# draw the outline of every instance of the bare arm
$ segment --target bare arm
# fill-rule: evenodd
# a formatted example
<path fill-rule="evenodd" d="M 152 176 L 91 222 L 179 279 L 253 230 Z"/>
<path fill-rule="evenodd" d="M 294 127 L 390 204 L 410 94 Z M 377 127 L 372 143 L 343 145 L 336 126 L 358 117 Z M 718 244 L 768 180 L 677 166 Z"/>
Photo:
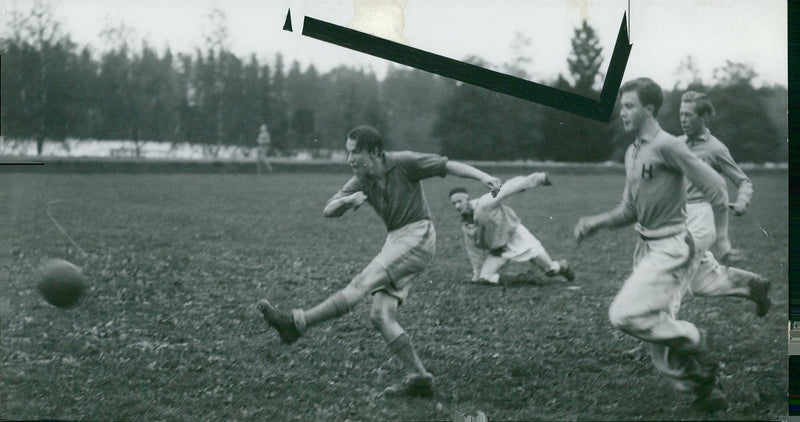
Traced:
<path fill-rule="evenodd" d="M 485 205 L 492 207 L 500 205 L 501 201 L 516 194 L 520 193 L 528 189 L 534 188 L 538 186 L 551 186 L 552 184 L 547 174 L 543 172 L 537 172 L 524 176 L 518 176 L 507 180 L 501 187 L 497 195 L 489 200 Z"/>
<path fill-rule="evenodd" d="M 492 176 L 472 166 L 456 161 L 448 160 L 446 164 L 446 171 L 448 175 L 452 175 L 464 178 L 470 178 L 481 182 L 488 188 L 495 193 L 499 190 L 502 183 L 500 179 Z"/>
<path fill-rule="evenodd" d="M 329 218 L 338 217 L 345 213 L 348 209 L 357 208 L 365 201 L 367 197 L 362 191 L 362 186 L 357 178 L 353 176 L 348 181 L 327 203 L 323 210 L 324 216 Z"/>
<path fill-rule="evenodd" d="M 323 210 L 324 216 L 329 218 L 338 217 L 342 215 L 351 208 L 356 209 L 362 205 L 367 199 L 366 195 L 363 192 L 359 191 L 349 195 L 337 198 L 335 197 L 328 202 Z"/>

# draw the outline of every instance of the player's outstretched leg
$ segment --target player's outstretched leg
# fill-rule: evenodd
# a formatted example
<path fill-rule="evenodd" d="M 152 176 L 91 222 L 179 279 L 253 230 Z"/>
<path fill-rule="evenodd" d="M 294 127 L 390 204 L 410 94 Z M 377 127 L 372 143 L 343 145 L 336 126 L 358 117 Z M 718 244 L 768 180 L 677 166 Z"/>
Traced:
<path fill-rule="evenodd" d="M 718 297 L 722 296 L 747 298 L 756 304 L 756 315 L 761 318 L 766 315 L 772 304 L 768 294 L 771 286 L 769 281 L 755 273 L 734 267 L 729 267 L 718 264 L 712 253 L 706 252 L 695 271 L 690 283 L 690 290 L 694 296 L 709 297 Z"/>
<path fill-rule="evenodd" d="M 368 292 L 386 281 L 388 277 L 385 272 L 376 264 L 371 264 L 358 275 L 342 290 L 330 296 L 322 302 L 307 310 L 299 309 L 293 309 L 291 314 L 280 312 L 266 300 L 259 301 L 258 306 L 268 324 L 278 331 L 282 341 L 287 344 L 293 343 L 304 333 L 307 328 L 328 320 L 338 318 L 348 313 L 352 308 L 356 304 L 366 296 Z"/>
<path fill-rule="evenodd" d="M 266 322 L 278 332 L 281 339 L 285 344 L 291 344 L 301 337 L 307 328 L 327 320 L 340 317 L 348 313 L 352 305 L 365 295 L 354 293 L 346 288 L 331 296 L 321 303 L 308 310 L 293 309 L 291 313 L 280 312 L 266 300 L 259 301 L 258 306 Z M 348 300 L 348 295 L 354 299 Z"/>
<path fill-rule="evenodd" d="M 433 397 L 434 376 L 426 370 L 414 348 L 410 338 L 397 321 L 396 316 L 399 302 L 397 298 L 383 291 L 379 291 L 374 294 L 370 317 L 371 322 L 380 332 L 387 344 L 390 351 L 403 365 L 407 374 L 403 381 L 388 387 L 383 391 L 383 395 L 389 397 Z"/>

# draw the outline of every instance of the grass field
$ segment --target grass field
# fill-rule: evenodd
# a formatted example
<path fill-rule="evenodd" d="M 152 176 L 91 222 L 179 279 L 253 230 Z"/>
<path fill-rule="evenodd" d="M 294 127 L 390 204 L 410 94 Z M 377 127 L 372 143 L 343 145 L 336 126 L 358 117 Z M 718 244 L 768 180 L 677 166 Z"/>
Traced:
<path fill-rule="evenodd" d="M 347 174 L 201 175 L 4 174 L 0 188 L 10 218 L 4 223 L 12 252 L 8 281 L 3 284 L 2 296 L 10 300 L 10 314 L 2 319 L 1 417 L 10 419 L 135 420 L 446 420 L 483 411 L 490 420 L 588 420 L 775 419 L 787 415 L 786 321 L 788 248 L 788 190 L 786 172 L 754 176 L 756 195 L 748 217 L 732 218 L 731 239 L 748 255 L 742 265 L 772 279 L 775 307 L 763 320 L 754 316 L 754 304 L 741 299 L 686 299 L 680 315 L 713 333 L 713 352 L 724 361 L 723 380 L 732 407 L 711 417 L 689 410 L 690 395 L 674 391 L 643 355 L 623 353 L 637 345 L 633 338 L 616 333 L 607 321 L 607 308 L 630 270 L 634 238 L 632 229 L 601 233 L 577 247 L 570 236 L 577 217 L 613 208 L 621 194 L 623 175 L 555 175 L 555 186 L 531 191 L 509 202 L 554 258 L 569 258 L 579 277 L 571 284 L 543 277 L 540 283 L 493 288 L 462 283 L 471 274 L 456 217 L 447 202 L 446 191 L 461 184 L 480 192 L 477 183 L 452 177 L 424 182 L 438 235 L 436 263 L 417 281 L 399 316 L 429 370 L 437 376 L 435 399 L 384 399 L 377 394 L 403 374 L 369 321 L 366 302 L 344 318 L 315 327 L 293 347 L 283 346 L 255 309 L 256 300 L 268 296 L 283 309 L 316 303 L 343 286 L 379 251 L 386 233 L 381 222 L 369 207 L 336 219 L 325 219 L 320 212 L 326 201 L 347 179 Z M 65 311 L 46 304 L 37 294 L 30 268 L 46 257 L 62 257 L 83 266 L 92 286 L 80 305 Z M 52 214 L 91 258 L 85 260 L 46 216 L 45 203 L 58 198 L 67 201 L 50 206 Z"/>

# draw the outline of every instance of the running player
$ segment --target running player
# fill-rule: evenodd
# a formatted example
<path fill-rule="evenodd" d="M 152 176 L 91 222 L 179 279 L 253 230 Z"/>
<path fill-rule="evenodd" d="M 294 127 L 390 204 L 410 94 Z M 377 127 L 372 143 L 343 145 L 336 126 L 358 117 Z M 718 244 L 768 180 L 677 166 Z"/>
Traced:
<path fill-rule="evenodd" d="M 615 328 L 646 342 L 654 364 L 658 370 L 673 378 L 677 387 L 692 389 L 696 398 L 694 404 L 709 411 L 727 409 L 727 401 L 716 376 L 717 364 L 710 356 L 705 333 L 690 322 L 676 319 L 682 295 L 699 260 L 694 255 L 692 238 L 686 227 L 684 212 L 686 200 L 684 177 L 688 178 L 705 196 L 716 211 L 728 207 L 723 188 L 713 180 L 719 176 L 691 152 L 687 145 L 661 129 L 655 117 L 663 101 L 663 93 L 659 85 L 647 78 L 640 78 L 625 83 L 621 88 L 621 117 L 626 131 L 636 134 L 636 140 L 628 148 L 625 155 L 626 182 L 621 203 L 612 211 L 579 219 L 574 231 L 576 238 L 580 240 L 602 228 L 617 228 L 636 223 L 635 229 L 639 237 L 635 247 L 633 272 L 626 280 L 609 308 L 609 319 Z"/>
<path fill-rule="evenodd" d="M 498 274 L 500 270 L 511 262 L 529 262 L 545 271 L 546 276 L 561 275 L 571 282 L 574 278 L 574 274 L 566 261 L 553 261 L 539 241 L 521 222 L 515 211 L 501 201 L 532 187 L 552 185 L 546 173 L 533 173 L 526 176 L 517 176 L 505 182 L 496 197 L 487 193 L 476 199 L 471 199 L 465 188 L 459 187 L 450 191 L 449 198 L 452 205 L 461 216 L 466 250 L 473 270 L 472 281 L 493 284 L 509 281 L 507 276 Z"/>
<path fill-rule="evenodd" d="M 678 138 L 687 144 L 692 151 L 720 174 L 728 178 L 738 189 L 736 201 L 730 204 L 729 209 L 737 216 L 745 215 L 753 194 L 753 186 L 750 180 L 733 159 L 728 149 L 721 141 L 711 134 L 707 127 L 708 121 L 714 113 L 714 107 L 706 94 L 694 91 L 688 91 L 683 94 L 679 112 L 681 125 L 684 134 Z M 723 212 L 714 216 L 716 225 L 716 239 L 709 249 L 719 261 L 726 264 L 735 263 L 741 259 L 741 252 L 732 248 L 728 235 L 728 209 Z M 693 218 L 692 209 L 693 204 L 705 202 L 701 191 L 689 183 L 687 202 L 688 222 L 691 228 Z"/>
<path fill-rule="evenodd" d="M 434 258 L 436 236 L 420 181 L 431 177 L 451 175 L 479 180 L 495 193 L 500 187 L 501 181 L 471 166 L 438 155 L 409 152 L 384 152 L 381 134 L 374 128 L 360 125 L 349 132 L 346 143 L 349 163 L 354 174 L 339 192 L 330 199 L 324 209 L 325 217 L 339 217 L 349 209 L 356 209 L 367 201 L 384 221 L 388 231 L 387 239 L 380 253 L 344 288 L 317 305 L 307 309 L 294 309 L 289 313 L 280 312 L 266 300 L 259 301 L 259 307 L 267 323 L 277 330 L 283 343 L 292 344 L 310 327 L 325 321 L 343 316 L 368 295 L 372 293 L 371 321 L 380 332 L 389 349 L 404 365 L 408 375 L 403 381 L 384 390 L 384 395 L 432 396 L 434 376 L 426 370 L 413 347 L 409 336 L 397 322 L 396 315 L 399 307 L 408 295 L 413 279 L 427 267 Z"/>
<path fill-rule="evenodd" d="M 687 226 L 694 240 L 696 253 L 700 259 L 699 267 L 688 288 L 691 293 L 698 296 L 731 296 L 748 298 L 756 303 L 756 314 L 760 317 L 764 317 L 771 306 L 771 301 L 768 295 L 770 288 L 769 282 L 757 274 L 718 263 L 715 256 L 723 257 L 718 261 L 728 264 L 741 254 L 731 248 L 727 233 L 728 229 L 728 209 L 715 213 L 702 191 L 687 180 Z M 685 134 L 677 139 L 688 145 L 692 152 L 718 172 L 732 181 L 739 188 L 736 201 L 728 206 L 735 215 L 744 215 L 753 191 L 751 182 L 735 162 L 725 146 L 709 132 L 706 126 L 707 120 L 714 112 L 713 106 L 706 95 L 695 91 L 689 91 L 683 94 L 680 109 L 681 125 Z M 716 174 L 714 179 L 727 194 L 727 185 L 724 179 Z"/>

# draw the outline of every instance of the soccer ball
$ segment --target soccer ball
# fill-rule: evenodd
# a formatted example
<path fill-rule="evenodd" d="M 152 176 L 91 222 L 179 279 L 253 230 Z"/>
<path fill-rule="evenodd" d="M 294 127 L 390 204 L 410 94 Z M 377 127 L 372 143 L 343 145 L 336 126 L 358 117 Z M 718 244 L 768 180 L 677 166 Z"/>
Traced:
<path fill-rule="evenodd" d="M 85 292 L 86 286 L 85 280 L 80 268 L 62 259 L 50 259 L 41 266 L 38 270 L 38 280 L 37 289 L 44 299 L 49 303 L 57 307 L 63 308 L 67 308 L 75 305 Z"/>

